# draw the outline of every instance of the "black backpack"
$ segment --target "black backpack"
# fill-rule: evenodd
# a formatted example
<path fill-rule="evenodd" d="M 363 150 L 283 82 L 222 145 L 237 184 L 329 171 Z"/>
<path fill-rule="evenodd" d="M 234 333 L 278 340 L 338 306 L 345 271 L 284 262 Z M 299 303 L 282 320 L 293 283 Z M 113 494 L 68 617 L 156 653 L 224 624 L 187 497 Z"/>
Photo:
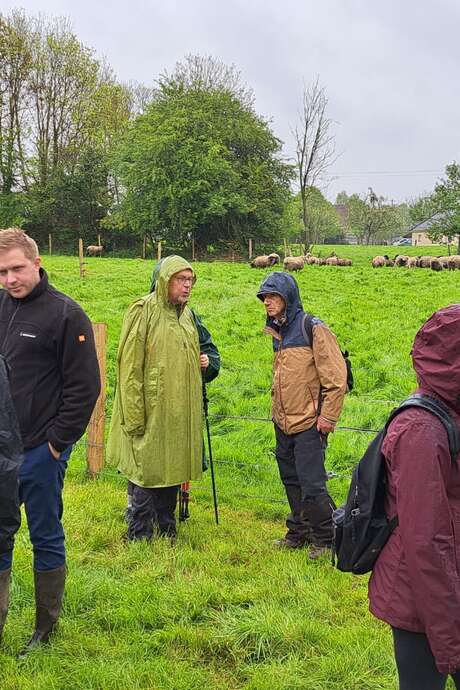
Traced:
<path fill-rule="evenodd" d="M 433 398 L 419 394 L 413 394 L 391 413 L 384 427 L 370 444 L 358 464 L 354 469 L 346 503 L 333 512 L 334 533 L 332 562 L 339 570 L 356 574 L 363 574 L 371 571 L 381 551 L 398 522 L 397 515 L 388 520 L 384 510 L 384 503 L 386 484 L 385 461 L 381 449 L 389 424 L 400 412 L 409 407 L 420 407 L 437 416 L 443 424 L 447 433 L 453 462 L 460 451 L 460 433 L 456 424 L 452 419 L 446 406 Z"/>
<path fill-rule="evenodd" d="M 305 341 L 308 346 L 311 346 L 313 342 L 313 326 L 316 317 L 306 312 L 302 322 L 302 333 Z M 349 352 L 346 350 L 341 352 L 345 361 L 347 374 L 347 392 L 351 392 L 354 387 L 354 381 L 351 361 L 349 359 Z"/>

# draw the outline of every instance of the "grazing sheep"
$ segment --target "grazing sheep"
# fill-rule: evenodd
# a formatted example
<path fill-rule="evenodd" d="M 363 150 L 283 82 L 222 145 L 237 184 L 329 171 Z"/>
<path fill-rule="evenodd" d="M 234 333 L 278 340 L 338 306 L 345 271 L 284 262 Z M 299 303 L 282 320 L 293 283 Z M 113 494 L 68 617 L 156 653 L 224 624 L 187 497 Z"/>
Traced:
<path fill-rule="evenodd" d="M 394 265 L 398 267 L 403 267 L 407 266 L 407 263 L 410 257 L 406 255 L 397 255 L 394 260 Z"/>
<path fill-rule="evenodd" d="M 383 256 L 375 256 L 372 260 L 372 267 L 375 268 L 383 267 L 386 265 L 386 261 L 389 260 L 387 256 Z"/>
<path fill-rule="evenodd" d="M 448 257 L 449 260 L 448 264 L 449 270 L 451 270 L 460 269 L 460 255 L 451 255 L 452 256 Z"/>
<path fill-rule="evenodd" d="M 337 261 L 337 265 L 340 266 L 352 266 L 352 260 L 350 259 L 342 258 L 338 258 Z"/>
<path fill-rule="evenodd" d="M 338 259 L 336 255 L 332 256 L 331 256 L 326 259 L 326 265 L 332 265 L 337 266 L 338 264 Z"/>
<path fill-rule="evenodd" d="M 441 271 L 443 270 L 443 266 L 441 262 L 438 258 L 432 258 L 431 262 L 430 263 L 430 268 L 435 271 Z"/>
<path fill-rule="evenodd" d="M 270 267 L 276 264 L 276 263 L 280 263 L 280 258 L 278 254 L 274 253 L 268 255 L 263 255 L 256 257 L 250 262 L 250 266 L 254 268 L 265 268 Z"/>
<path fill-rule="evenodd" d="M 417 267 L 422 268 L 430 268 L 431 266 L 431 261 L 437 257 L 429 256 L 422 256 L 417 258 Z"/>
<path fill-rule="evenodd" d="M 387 258 L 385 260 L 385 266 L 388 267 L 394 267 L 395 263 L 394 264 L 394 260 Z"/>
<path fill-rule="evenodd" d="M 406 265 L 407 265 L 408 268 L 413 268 L 417 267 L 417 263 L 418 257 L 409 257 Z"/>
<path fill-rule="evenodd" d="M 250 263 L 251 268 L 266 268 L 272 265 L 272 262 L 268 255 L 263 255 L 255 257 Z"/>
<path fill-rule="evenodd" d="M 86 249 L 86 252 L 88 256 L 99 256 L 101 255 L 103 250 L 103 246 L 101 245 L 88 245 Z"/>
<path fill-rule="evenodd" d="M 283 262 L 283 266 L 285 270 L 292 271 L 297 271 L 303 268 L 305 264 L 305 260 L 303 256 L 297 257 L 286 257 Z"/>

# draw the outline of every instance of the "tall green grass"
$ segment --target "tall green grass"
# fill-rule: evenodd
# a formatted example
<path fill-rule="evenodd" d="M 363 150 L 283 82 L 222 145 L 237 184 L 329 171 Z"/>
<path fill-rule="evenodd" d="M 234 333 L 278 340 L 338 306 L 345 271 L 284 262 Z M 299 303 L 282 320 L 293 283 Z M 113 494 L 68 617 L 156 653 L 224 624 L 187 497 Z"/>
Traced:
<path fill-rule="evenodd" d="M 64 521 L 67 535 L 69 574 L 64 615 L 53 644 L 20 662 L 14 657 L 33 625 L 33 592 L 30 545 L 24 525 L 17 538 L 11 608 L 0 653 L 0 686 L 2 690 L 196 690 L 204 687 L 217 690 L 388 690 L 396 687 L 389 630 L 367 613 L 366 577 L 348 577 L 332 569 L 327 561 L 309 563 L 305 552 L 287 553 L 273 549 L 272 540 L 282 535 L 287 508 L 277 474 L 272 427 L 269 422 L 222 418 L 220 416 L 270 418 L 271 340 L 263 334 L 264 308 L 254 295 L 268 270 L 257 271 L 244 264 L 195 264 L 198 277 L 192 303 L 213 334 L 222 354 L 222 373 L 209 387 L 211 423 L 220 503 L 220 526 L 214 526 L 209 476 L 192 488 L 191 519 L 181 526 L 175 549 L 162 541 L 127 545 L 124 540 L 125 481 L 111 468 L 106 468 L 98 481 L 89 481 L 84 474 L 84 443 L 75 449 L 66 480 Z M 416 386 L 410 360 L 411 343 L 419 326 L 437 308 L 459 300 L 460 272 L 434 273 L 428 270 L 371 269 L 370 257 L 389 248 L 337 247 L 338 253 L 355 259 L 353 268 L 307 266 L 297 275 L 304 306 L 330 324 L 353 361 L 357 389 L 347 396 L 340 426 L 378 429 L 393 405 Z M 79 279 L 77 258 L 51 257 L 44 260 L 53 283 L 81 303 L 94 321 L 107 321 L 109 328 L 108 371 L 108 415 L 113 397 L 116 348 L 123 314 L 130 301 L 148 290 L 152 264 L 141 260 L 87 259 L 87 279 Z M 330 440 L 327 467 L 338 475 L 330 480 L 330 490 L 337 502 L 344 498 L 350 470 L 369 442 L 371 434 L 338 429 Z"/>

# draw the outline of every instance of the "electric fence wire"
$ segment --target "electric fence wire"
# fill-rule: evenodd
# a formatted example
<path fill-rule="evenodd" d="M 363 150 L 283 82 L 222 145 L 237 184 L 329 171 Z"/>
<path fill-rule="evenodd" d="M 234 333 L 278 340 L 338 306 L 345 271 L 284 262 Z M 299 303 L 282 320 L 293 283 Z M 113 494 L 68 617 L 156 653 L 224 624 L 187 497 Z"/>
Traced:
<path fill-rule="evenodd" d="M 277 476 L 278 472 L 275 463 L 255 463 L 233 460 L 220 460 L 216 459 L 214 464 L 242 469 L 250 468 L 252 472 L 266 472 Z M 113 479 L 124 482 L 124 478 L 118 471 L 105 467 L 94 476 L 90 475 L 87 468 L 72 467 L 70 476 L 82 476 L 98 480 Z M 272 495 L 257 493 L 244 493 L 231 491 L 232 498 L 256 500 L 275 505 L 285 505 L 287 501 L 283 498 L 276 498 Z M 210 419 L 223 420 L 259 422 L 264 423 L 272 423 L 272 419 L 264 417 L 254 417 L 242 415 L 214 415 L 209 415 Z M 378 429 L 346 426 L 337 426 L 336 431 L 367 433 L 378 433 Z M 106 444 L 98 444 L 81 439 L 74 445 L 79 447 L 104 449 Z M 328 480 L 340 479 L 349 480 L 352 474 L 329 471 L 327 475 Z M 195 489 L 198 493 L 211 493 L 211 488 L 200 483 Z M 390 404 L 397 402 L 383 400 L 375 402 L 382 402 Z"/>

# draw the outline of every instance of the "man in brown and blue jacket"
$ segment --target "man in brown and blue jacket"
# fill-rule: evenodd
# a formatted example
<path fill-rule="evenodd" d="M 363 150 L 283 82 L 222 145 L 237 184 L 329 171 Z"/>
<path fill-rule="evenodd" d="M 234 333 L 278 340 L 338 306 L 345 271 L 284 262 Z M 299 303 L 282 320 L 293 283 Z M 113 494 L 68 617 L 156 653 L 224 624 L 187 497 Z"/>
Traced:
<path fill-rule="evenodd" d="M 277 541 L 278 546 L 294 549 L 310 545 L 310 558 L 315 559 L 330 548 L 332 539 L 332 510 L 334 506 L 326 488 L 325 453 L 327 435 L 333 432 L 340 415 L 347 386 L 346 365 L 335 336 L 322 321 L 304 313 L 296 281 L 289 273 L 273 272 L 264 280 L 256 296 L 264 303 L 267 313 L 266 332 L 272 336 L 274 353 L 272 397 L 272 413 L 276 437 L 276 455 L 281 479 L 284 485 L 291 510 L 286 523 L 288 529 L 284 538 Z"/>

